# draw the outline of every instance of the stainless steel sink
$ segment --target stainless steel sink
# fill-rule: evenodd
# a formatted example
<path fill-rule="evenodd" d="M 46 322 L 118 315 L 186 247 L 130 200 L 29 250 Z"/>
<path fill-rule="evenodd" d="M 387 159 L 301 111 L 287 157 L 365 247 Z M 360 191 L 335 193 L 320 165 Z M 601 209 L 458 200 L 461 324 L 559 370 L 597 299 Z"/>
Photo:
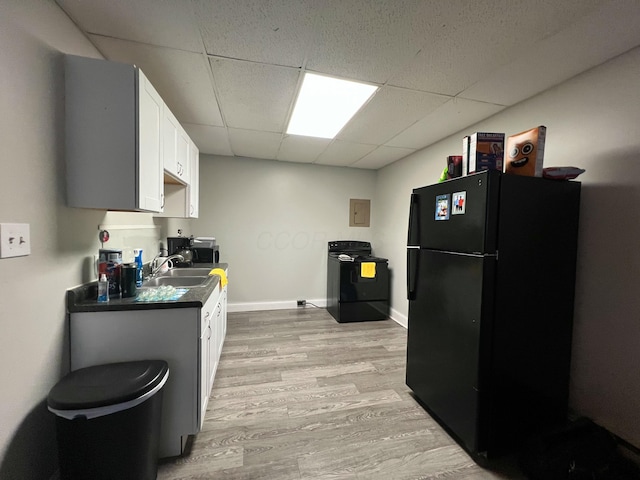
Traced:
<path fill-rule="evenodd" d="M 207 277 L 212 268 L 173 268 L 167 272 L 160 275 L 160 277 Z"/>
<path fill-rule="evenodd" d="M 147 287 L 156 286 L 168 285 L 176 287 L 191 287 L 204 286 L 210 278 L 207 276 L 160 276 L 148 280 L 142 285 Z"/>

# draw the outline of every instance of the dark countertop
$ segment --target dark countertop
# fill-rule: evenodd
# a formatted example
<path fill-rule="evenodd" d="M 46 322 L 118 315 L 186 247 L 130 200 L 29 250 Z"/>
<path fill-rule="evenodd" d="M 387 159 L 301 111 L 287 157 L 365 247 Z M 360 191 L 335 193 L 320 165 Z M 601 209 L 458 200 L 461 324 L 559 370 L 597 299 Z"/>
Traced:
<path fill-rule="evenodd" d="M 220 277 L 216 275 L 212 275 L 207 283 L 202 286 L 188 287 L 188 291 L 177 300 L 171 301 L 154 301 L 148 302 L 136 301 L 136 297 L 117 299 L 112 299 L 108 302 L 104 303 L 97 302 L 97 281 L 92 282 L 67 290 L 67 313 L 113 311 L 162 309 L 173 308 L 201 308 L 219 283 Z M 217 264 L 195 264 L 195 268 L 217 268 L 228 269 L 228 264 L 224 263 Z"/>

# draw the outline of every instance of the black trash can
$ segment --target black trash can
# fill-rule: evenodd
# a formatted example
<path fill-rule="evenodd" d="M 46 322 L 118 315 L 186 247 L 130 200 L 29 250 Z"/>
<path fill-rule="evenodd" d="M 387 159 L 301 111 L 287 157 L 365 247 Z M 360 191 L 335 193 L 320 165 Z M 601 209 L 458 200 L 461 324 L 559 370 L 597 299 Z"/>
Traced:
<path fill-rule="evenodd" d="M 157 478 L 158 450 L 162 403 L 162 389 L 169 376 L 168 364 L 161 360 L 149 360 L 107 364 L 88 367 L 71 372 L 52 388 L 47 399 L 48 409 L 56 415 L 56 423 L 61 479 L 122 480 L 151 480 Z"/>

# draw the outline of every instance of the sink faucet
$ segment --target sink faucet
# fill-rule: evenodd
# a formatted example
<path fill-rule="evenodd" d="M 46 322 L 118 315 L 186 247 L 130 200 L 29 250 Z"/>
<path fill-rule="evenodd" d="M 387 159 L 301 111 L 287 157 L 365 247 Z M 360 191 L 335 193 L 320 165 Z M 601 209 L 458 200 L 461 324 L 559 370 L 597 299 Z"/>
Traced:
<path fill-rule="evenodd" d="M 155 277 L 161 268 L 168 262 L 175 259 L 180 261 L 184 261 L 184 257 L 179 254 L 174 254 L 169 256 L 162 261 L 159 265 L 155 266 L 156 260 L 160 257 L 160 253 L 152 260 L 151 264 L 152 268 L 149 278 Z"/>

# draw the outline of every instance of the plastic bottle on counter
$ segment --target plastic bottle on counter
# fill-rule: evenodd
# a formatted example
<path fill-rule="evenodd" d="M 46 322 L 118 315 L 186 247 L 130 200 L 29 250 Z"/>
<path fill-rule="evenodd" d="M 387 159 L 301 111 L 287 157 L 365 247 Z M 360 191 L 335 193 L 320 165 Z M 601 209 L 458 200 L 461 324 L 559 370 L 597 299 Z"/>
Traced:
<path fill-rule="evenodd" d="M 135 264 L 137 269 L 136 274 L 136 287 L 141 287 L 143 282 L 143 262 L 142 257 L 143 249 L 134 249 Z"/>
<path fill-rule="evenodd" d="M 100 302 L 109 302 L 109 283 L 106 274 L 102 273 L 100 277 L 98 282 L 98 286 L 97 301 Z"/>

